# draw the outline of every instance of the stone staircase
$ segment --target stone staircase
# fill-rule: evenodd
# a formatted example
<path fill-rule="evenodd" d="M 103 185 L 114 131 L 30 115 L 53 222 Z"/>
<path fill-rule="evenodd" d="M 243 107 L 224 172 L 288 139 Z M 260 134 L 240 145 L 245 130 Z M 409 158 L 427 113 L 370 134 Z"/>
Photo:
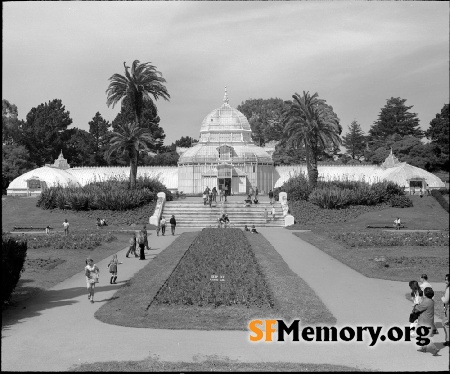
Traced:
<path fill-rule="evenodd" d="M 217 227 L 217 220 L 223 213 L 227 213 L 231 224 L 236 227 L 243 228 L 245 224 L 248 226 L 255 225 L 256 228 L 261 227 L 284 227 L 284 219 L 282 215 L 282 208 L 279 202 L 275 203 L 276 217 L 275 221 L 271 221 L 271 204 L 267 201 L 261 202 L 257 204 L 253 204 L 249 207 L 245 207 L 243 201 L 228 201 L 222 204 L 221 202 L 213 203 L 212 207 L 203 205 L 203 202 L 200 197 L 197 201 L 179 199 L 174 201 L 165 202 L 162 213 L 168 224 L 171 214 L 175 216 L 177 223 L 177 227 Z M 264 207 L 268 212 L 268 222 L 265 222 L 264 215 Z"/>

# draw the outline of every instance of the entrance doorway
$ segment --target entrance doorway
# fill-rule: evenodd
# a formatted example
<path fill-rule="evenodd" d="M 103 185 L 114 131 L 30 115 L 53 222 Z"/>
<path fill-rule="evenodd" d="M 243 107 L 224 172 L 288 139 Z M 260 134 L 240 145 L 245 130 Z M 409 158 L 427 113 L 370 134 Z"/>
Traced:
<path fill-rule="evenodd" d="M 231 178 L 218 178 L 219 190 L 223 190 L 226 195 L 230 195 L 231 189 Z M 224 187 L 226 186 L 227 188 Z"/>

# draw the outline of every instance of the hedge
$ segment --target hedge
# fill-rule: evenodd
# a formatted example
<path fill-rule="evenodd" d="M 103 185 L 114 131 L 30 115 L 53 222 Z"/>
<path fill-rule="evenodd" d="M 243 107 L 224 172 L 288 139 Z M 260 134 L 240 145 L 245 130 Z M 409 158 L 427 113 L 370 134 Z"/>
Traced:
<path fill-rule="evenodd" d="M 444 198 L 439 190 L 433 190 L 432 189 L 431 194 L 446 211 L 449 212 L 449 204 Z"/>
<path fill-rule="evenodd" d="M 5 233 L 2 233 L 2 291 L 1 289 L 2 304 L 9 301 L 14 290 L 21 276 L 21 274 L 24 270 L 24 265 L 27 254 L 27 242 L 25 241 L 17 240 Z"/>

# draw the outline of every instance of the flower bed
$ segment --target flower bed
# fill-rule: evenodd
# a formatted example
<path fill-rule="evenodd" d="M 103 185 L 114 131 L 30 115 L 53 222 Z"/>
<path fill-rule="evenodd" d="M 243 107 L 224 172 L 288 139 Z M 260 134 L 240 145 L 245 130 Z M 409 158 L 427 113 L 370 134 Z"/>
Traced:
<path fill-rule="evenodd" d="M 449 246 L 449 231 L 445 232 L 408 232 L 404 233 L 392 232 L 376 232 L 372 233 L 364 232 L 336 233 L 330 233 L 330 236 L 334 239 L 350 247 L 371 247 L 375 246 L 380 247 L 403 246 Z"/>
<path fill-rule="evenodd" d="M 103 242 L 110 242 L 117 239 L 111 232 L 88 232 L 79 232 L 65 236 L 59 233 L 53 233 L 49 235 L 42 236 L 42 235 L 33 237 L 23 234 L 19 237 L 24 241 L 26 241 L 29 249 L 45 248 L 60 249 L 93 249 L 99 246 Z"/>
<path fill-rule="evenodd" d="M 208 305 L 241 305 L 262 307 L 266 306 L 273 307 L 273 298 L 266 284 L 265 278 L 258 265 L 253 251 L 241 229 L 203 229 L 200 235 L 196 238 L 171 275 L 154 298 L 152 303 L 170 305 L 195 305 L 199 306 Z M 217 275 L 216 281 L 210 280 Z"/>

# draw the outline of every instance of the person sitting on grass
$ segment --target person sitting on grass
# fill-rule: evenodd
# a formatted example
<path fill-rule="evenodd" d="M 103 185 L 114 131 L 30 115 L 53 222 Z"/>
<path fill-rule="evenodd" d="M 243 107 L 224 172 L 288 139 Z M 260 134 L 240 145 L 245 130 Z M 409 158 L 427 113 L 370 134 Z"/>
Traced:
<path fill-rule="evenodd" d="M 96 225 L 98 230 L 99 228 L 100 230 L 100 228 L 102 225 L 100 219 L 101 218 L 97 218 Z"/>
<path fill-rule="evenodd" d="M 255 227 L 255 225 L 252 225 L 251 233 L 257 234 L 258 233 Z"/>
<path fill-rule="evenodd" d="M 244 227 L 244 231 L 250 231 L 250 230 L 246 224 Z"/>
<path fill-rule="evenodd" d="M 100 220 L 101 226 L 107 226 L 107 224 L 106 219 L 102 219 Z"/>

